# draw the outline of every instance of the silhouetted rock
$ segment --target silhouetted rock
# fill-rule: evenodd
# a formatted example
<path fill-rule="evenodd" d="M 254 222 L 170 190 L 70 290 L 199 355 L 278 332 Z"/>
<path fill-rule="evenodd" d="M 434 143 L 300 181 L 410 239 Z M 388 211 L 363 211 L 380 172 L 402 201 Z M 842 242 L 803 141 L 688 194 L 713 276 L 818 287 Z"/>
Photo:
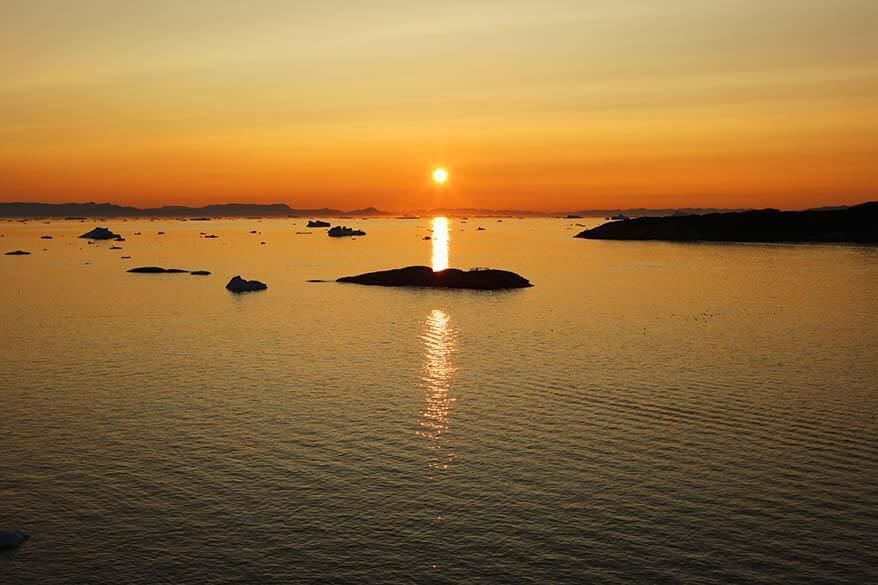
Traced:
<path fill-rule="evenodd" d="M 306 227 L 313 228 L 319 228 L 330 227 L 331 223 L 319 220 L 311 220 L 307 223 Z"/>
<path fill-rule="evenodd" d="M 146 266 L 142 267 L 138 267 L 130 269 L 126 272 L 133 273 L 153 274 L 164 273 L 185 273 L 189 272 L 186 270 L 174 268 L 167 269 L 162 267 L 152 266 Z"/>
<path fill-rule="evenodd" d="M 477 231 L 485 231 L 485 228 L 480 226 L 478 228 L 477 226 Z"/>
<path fill-rule="evenodd" d="M 234 277 L 227 283 L 226 287 L 229 291 L 237 293 L 256 291 L 264 290 L 267 289 L 267 285 L 259 281 L 253 280 L 245 280 L 238 275 Z"/>
<path fill-rule="evenodd" d="M 214 239 L 220 237 L 214 234 L 208 234 L 210 235 L 205 235 L 204 238 L 210 239 Z"/>
<path fill-rule="evenodd" d="M 774 209 L 729 213 L 664 217 L 644 217 L 608 223 L 581 232 L 574 237 L 594 239 L 695 241 L 756 242 L 847 242 L 878 243 L 878 202 L 870 202 L 844 209 L 795 211 L 780 211 Z"/>
<path fill-rule="evenodd" d="M 339 237 L 362 236 L 366 235 L 366 232 L 361 230 L 356 230 L 346 226 L 336 226 L 327 231 L 328 236 L 333 237 Z"/>
<path fill-rule="evenodd" d="M 15 251 L 6 252 L 5 255 L 16 256 L 26 255 L 30 255 L 31 253 L 27 251 L 21 250 L 13 250 Z"/>
<path fill-rule="evenodd" d="M 108 240 L 115 239 L 121 237 L 119 234 L 117 234 L 106 228 L 100 227 L 96 227 L 96 228 L 79 236 L 81 238 L 96 240 Z"/>
<path fill-rule="evenodd" d="M 338 278 L 338 282 L 380 286 L 450 288 L 490 290 L 522 288 L 533 286 L 528 280 L 513 272 L 503 270 L 487 269 L 475 269 L 467 271 L 451 268 L 442 271 L 434 272 L 431 268 L 424 266 L 412 266 L 404 268 L 374 272 L 353 276 Z"/>
<path fill-rule="evenodd" d="M 0 530 L 0 548 L 15 548 L 30 538 L 30 535 L 20 530 Z"/>
<path fill-rule="evenodd" d="M 53 236 L 49 235 L 45 235 L 41 236 L 41 239 L 53 239 Z"/>
<path fill-rule="evenodd" d="M 113 250 L 119 250 L 123 249 L 122 247 L 118 246 L 112 246 L 108 249 Z"/>
<path fill-rule="evenodd" d="M 202 270 L 196 270 L 190 272 L 190 275 L 197 275 L 201 276 L 206 275 L 210 275 L 211 273 L 210 271 Z"/>

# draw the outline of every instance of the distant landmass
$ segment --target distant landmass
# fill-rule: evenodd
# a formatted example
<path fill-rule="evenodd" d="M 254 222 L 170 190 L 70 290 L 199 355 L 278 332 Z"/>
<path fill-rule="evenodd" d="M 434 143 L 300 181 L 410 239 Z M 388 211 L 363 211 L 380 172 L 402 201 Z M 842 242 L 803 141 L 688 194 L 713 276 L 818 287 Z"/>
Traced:
<path fill-rule="evenodd" d="M 719 212 L 743 211 L 747 209 L 688 208 L 670 208 L 656 209 L 638 208 L 598 209 L 548 212 L 543 211 L 504 209 L 455 208 L 435 208 L 431 209 L 421 209 L 411 212 L 420 215 L 434 215 L 438 214 L 457 217 L 469 216 L 494 217 L 565 217 L 569 216 L 588 217 L 608 217 L 621 214 L 631 217 L 685 215 Z"/>
<path fill-rule="evenodd" d="M 750 209 L 691 208 L 663 208 L 659 209 L 639 208 L 593 209 L 554 212 L 510 209 L 454 208 L 437 208 L 406 211 L 384 211 L 371 207 L 346 211 L 332 208 L 296 209 L 282 203 L 264 204 L 232 203 L 206 205 L 199 207 L 172 205 L 150 208 L 142 208 L 106 203 L 76 203 L 0 202 L 0 217 L 11 218 L 101 218 L 124 217 L 180 218 L 241 217 L 379 217 L 403 215 L 407 217 L 444 215 L 454 217 L 560 217 L 565 218 L 590 217 L 609 218 L 614 216 L 639 217 L 654 217 L 683 216 L 746 212 Z M 835 206 L 812 210 L 817 211 L 845 210 L 849 206 Z"/>
<path fill-rule="evenodd" d="M 689 215 L 700 215 L 710 213 L 727 213 L 734 212 L 749 211 L 749 208 L 660 208 L 656 209 L 642 208 L 632 208 L 624 209 L 621 208 L 617 209 L 589 210 L 582 210 L 569 212 L 570 215 L 578 215 L 586 217 L 611 217 L 615 215 L 624 215 L 630 217 L 655 217 Z"/>
<path fill-rule="evenodd" d="M 849 242 L 878 243 L 878 201 L 849 207 L 820 209 L 801 211 L 782 211 L 770 209 L 741 212 L 665 217 L 643 217 L 605 223 L 597 227 L 580 232 L 574 237 L 591 239 L 748 242 Z"/>
<path fill-rule="evenodd" d="M 30 218 L 35 217 L 170 217 L 275 217 L 279 216 L 298 217 L 378 216 L 383 216 L 388 214 L 372 207 L 357 210 L 345 211 L 327 208 L 313 209 L 294 209 L 283 203 L 265 204 L 243 204 L 237 203 L 215 204 L 198 207 L 181 206 L 177 205 L 152 208 L 141 208 L 105 203 L 65 203 L 59 204 L 20 202 L 0 203 L 0 217 Z"/>

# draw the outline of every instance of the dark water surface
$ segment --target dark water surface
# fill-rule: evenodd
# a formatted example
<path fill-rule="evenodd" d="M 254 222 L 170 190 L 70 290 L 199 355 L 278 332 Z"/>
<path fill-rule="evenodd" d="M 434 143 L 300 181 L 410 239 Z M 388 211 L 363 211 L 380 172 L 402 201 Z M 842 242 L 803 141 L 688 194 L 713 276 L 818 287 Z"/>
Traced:
<path fill-rule="evenodd" d="M 537 286 L 512 292 L 405 290 L 306 281 L 430 261 L 429 221 L 357 220 L 369 236 L 337 241 L 292 220 L 116 221 L 105 224 L 126 236 L 122 251 L 74 238 L 98 223 L 0 223 L 0 252 L 26 248 L 31 256 L 0 256 L 0 430 L 0 528 L 22 528 L 34 536 L 16 551 L 0 551 L 0 583 L 75 583 L 877 583 L 875 535 L 878 531 L 878 248 L 844 246 L 674 244 L 575 240 L 569 220 L 450 220 L 450 266 L 494 266 L 520 272 Z M 212 276 L 126 274 L 128 267 L 151 264 L 214 271 Z M 235 273 L 269 283 L 268 291 L 236 296 L 222 288 Z"/>

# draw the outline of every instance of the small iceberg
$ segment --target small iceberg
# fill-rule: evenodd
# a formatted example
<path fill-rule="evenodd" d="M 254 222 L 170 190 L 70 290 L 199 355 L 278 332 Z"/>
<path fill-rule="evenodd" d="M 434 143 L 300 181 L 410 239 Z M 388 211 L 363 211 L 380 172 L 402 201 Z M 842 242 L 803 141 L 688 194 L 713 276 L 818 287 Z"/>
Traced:
<path fill-rule="evenodd" d="M 190 272 L 184 269 L 172 268 L 166 268 L 155 266 L 144 266 L 130 269 L 126 272 L 133 273 L 151 274 L 172 273 L 185 273 Z"/>
<path fill-rule="evenodd" d="M 365 236 L 366 232 L 362 230 L 356 230 L 346 226 L 336 226 L 328 230 L 327 234 L 331 237 Z"/>
<path fill-rule="evenodd" d="M 15 548 L 30 538 L 30 535 L 20 530 L 0 530 L 0 548 Z"/>
<path fill-rule="evenodd" d="M 79 236 L 81 238 L 95 240 L 118 240 L 122 238 L 122 236 L 113 232 L 107 228 L 101 227 L 96 227 L 96 228 Z"/>

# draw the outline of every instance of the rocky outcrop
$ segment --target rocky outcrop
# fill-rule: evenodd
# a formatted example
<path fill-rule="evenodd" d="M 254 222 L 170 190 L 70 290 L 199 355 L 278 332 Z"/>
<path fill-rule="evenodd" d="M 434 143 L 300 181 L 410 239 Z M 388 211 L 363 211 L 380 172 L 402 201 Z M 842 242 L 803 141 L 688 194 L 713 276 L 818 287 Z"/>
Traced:
<path fill-rule="evenodd" d="M 513 272 L 493 269 L 473 269 L 468 271 L 452 268 L 434 272 L 431 268 L 424 266 L 412 266 L 403 268 L 367 273 L 359 275 L 339 278 L 338 282 L 378 286 L 447 288 L 489 290 L 511 289 L 531 287 L 532 285 L 527 279 Z"/>
<path fill-rule="evenodd" d="M 30 255 L 31 253 L 27 251 L 21 250 L 13 250 L 15 251 L 6 252 L 5 255 L 14 256 Z"/>
<path fill-rule="evenodd" d="M 878 242 L 878 202 L 870 202 L 843 209 L 796 211 L 781 211 L 774 209 L 728 213 L 663 217 L 644 217 L 606 223 L 595 228 L 582 231 L 575 237 L 591 239 L 746 242 L 844 242 L 873 243 Z"/>
<path fill-rule="evenodd" d="M 239 293 L 264 290 L 268 288 L 266 284 L 256 280 L 248 280 L 244 279 L 239 275 L 235 275 L 227 284 L 225 288 L 232 292 Z"/>
<path fill-rule="evenodd" d="M 319 228 L 330 227 L 331 223 L 319 220 L 309 220 L 306 227 L 313 228 Z"/>

